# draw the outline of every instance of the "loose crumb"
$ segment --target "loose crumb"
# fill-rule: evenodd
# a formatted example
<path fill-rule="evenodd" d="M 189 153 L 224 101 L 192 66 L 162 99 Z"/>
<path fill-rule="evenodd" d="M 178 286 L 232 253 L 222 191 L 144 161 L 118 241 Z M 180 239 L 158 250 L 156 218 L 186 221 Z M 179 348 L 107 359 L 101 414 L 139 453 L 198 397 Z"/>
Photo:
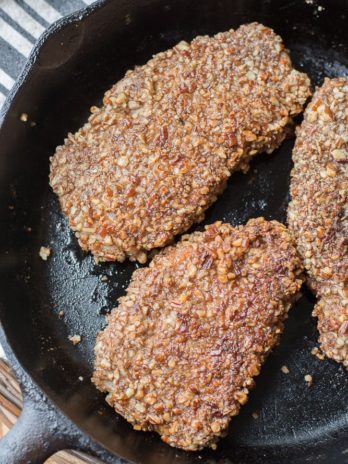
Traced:
<path fill-rule="evenodd" d="M 281 371 L 285 374 L 289 374 L 290 371 L 289 370 L 287 366 L 285 365 L 284 364 L 281 368 Z"/>
<path fill-rule="evenodd" d="M 23 122 L 27 122 L 28 120 L 28 114 L 26 113 L 22 113 L 20 116 L 20 120 Z"/>
<path fill-rule="evenodd" d="M 101 276 L 101 281 L 104 282 L 108 281 L 108 277 L 106 275 L 102 275 L 104 276 Z"/>
<path fill-rule="evenodd" d="M 81 336 L 76 334 L 75 335 L 71 335 L 68 337 L 71 342 L 72 342 L 74 346 L 75 345 L 81 342 Z"/>
<path fill-rule="evenodd" d="M 84 377 L 80 376 L 79 375 L 78 380 L 82 382 L 84 379 Z"/>
<path fill-rule="evenodd" d="M 254 412 L 253 411 L 252 416 L 254 419 L 258 419 L 259 418 L 259 414 L 256 412 Z"/>
<path fill-rule="evenodd" d="M 58 314 L 58 316 L 62 318 L 65 314 L 64 310 L 60 310 Z"/>
<path fill-rule="evenodd" d="M 305 381 L 307 382 L 308 386 L 311 386 L 313 382 L 313 378 L 310 374 L 306 374 L 304 377 Z"/>
<path fill-rule="evenodd" d="M 49 247 L 41 246 L 40 251 L 39 249 L 39 254 L 42 260 L 47 261 L 47 260 L 51 253 L 51 249 Z"/>
<path fill-rule="evenodd" d="M 324 360 L 325 356 L 324 355 L 320 350 L 318 347 L 314 347 L 311 351 L 311 354 L 317 357 L 318 359 L 323 360 Z"/>

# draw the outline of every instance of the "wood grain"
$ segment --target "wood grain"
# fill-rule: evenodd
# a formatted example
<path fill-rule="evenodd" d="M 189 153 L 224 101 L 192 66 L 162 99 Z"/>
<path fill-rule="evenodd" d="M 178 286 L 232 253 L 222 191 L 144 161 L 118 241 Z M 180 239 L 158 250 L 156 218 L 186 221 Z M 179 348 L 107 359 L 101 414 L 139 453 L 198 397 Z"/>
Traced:
<path fill-rule="evenodd" d="M 21 412 L 22 406 L 22 397 L 20 388 L 11 369 L 3 359 L 0 359 L 0 437 L 3 437 L 15 423 Z M 72 450 L 67 451 L 62 451 L 56 454 L 47 460 L 45 464 L 102 464 L 102 462 L 98 459 L 90 457 L 80 452 Z"/>

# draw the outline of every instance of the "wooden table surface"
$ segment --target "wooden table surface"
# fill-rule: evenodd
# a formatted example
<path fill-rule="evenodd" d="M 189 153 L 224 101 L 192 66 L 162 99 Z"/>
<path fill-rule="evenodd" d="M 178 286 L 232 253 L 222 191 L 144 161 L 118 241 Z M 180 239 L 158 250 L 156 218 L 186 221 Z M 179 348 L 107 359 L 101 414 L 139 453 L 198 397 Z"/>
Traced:
<path fill-rule="evenodd" d="M 22 395 L 18 384 L 8 364 L 2 359 L 0 359 L 0 437 L 4 436 L 14 424 L 19 416 L 22 408 Z M 45 462 L 45 464 L 103 464 L 99 459 L 93 458 L 79 452 L 71 450 L 72 451 L 62 451 L 56 454 Z"/>

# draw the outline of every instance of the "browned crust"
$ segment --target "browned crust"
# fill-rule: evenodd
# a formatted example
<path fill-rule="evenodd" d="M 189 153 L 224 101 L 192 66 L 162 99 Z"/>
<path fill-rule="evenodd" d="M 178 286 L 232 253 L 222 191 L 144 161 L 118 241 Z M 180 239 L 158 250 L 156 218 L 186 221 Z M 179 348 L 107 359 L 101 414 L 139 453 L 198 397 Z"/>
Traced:
<path fill-rule="evenodd" d="M 223 435 L 232 416 L 237 415 L 241 405 L 246 402 L 251 388 L 265 358 L 279 339 L 287 312 L 301 285 L 301 269 L 300 260 L 285 226 L 259 218 L 251 220 L 245 226 L 233 227 L 219 222 L 206 227 L 205 231 L 185 236 L 176 246 L 168 247 L 157 255 L 148 267 L 135 271 L 125 297 L 119 298 L 119 304 L 108 317 L 108 327 L 98 335 L 95 350 L 95 369 L 93 381 L 99 389 L 108 393 L 107 401 L 138 430 L 152 430 L 158 432 L 165 443 L 188 450 L 196 450 L 208 446 L 214 447 L 219 437 Z"/>
<path fill-rule="evenodd" d="M 212 36 L 197 37 L 191 43 L 181 42 L 172 49 L 156 55 L 146 64 L 131 71 L 105 94 L 102 108 L 93 107 L 89 120 L 75 135 L 69 134 L 63 146 L 59 146 L 51 160 L 50 184 L 60 199 L 61 206 L 78 238 L 82 248 L 90 251 L 101 260 L 123 260 L 127 257 L 145 262 L 148 250 L 166 245 L 177 235 L 203 219 L 205 211 L 222 191 L 230 174 L 239 169 L 246 170 L 251 157 L 262 150 L 270 152 L 282 142 L 292 123 L 292 117 L 300 112 L 309 93 L 309 80 L 307 76 L 294 70 L 280 37 L 268 28 L 255 23 Z"/>
<path fill-rule="evenodd" d="M 348 238 L 347 202 L 348 182 L 348 81 L 342 77 L 334 79 L 326 79 L 322 87 L 316 91 L 310 104 L 306 110 L 304 120 L 298 132 L 293 154 L 294 168 L 292 172 L 291 189 L 292 200 L 289 206 L 288 215 L 289 226 L 296 239 L 298 247 L 309 276 L 309 282 L 319 299 L 313 314 L 318 317 L 318 325 L 322 350 L 329 357 L 348 366 L 348 256 L 347 252 Z"/>

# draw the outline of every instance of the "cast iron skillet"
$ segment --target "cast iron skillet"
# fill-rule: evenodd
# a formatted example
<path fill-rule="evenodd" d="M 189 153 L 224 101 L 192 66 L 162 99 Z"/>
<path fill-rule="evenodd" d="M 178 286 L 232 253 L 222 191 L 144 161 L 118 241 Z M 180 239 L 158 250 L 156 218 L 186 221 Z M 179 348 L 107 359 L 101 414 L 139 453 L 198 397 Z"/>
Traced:
<path fill-rule="evenodd" d="M 48 455 L 61 448 L 76 447 L 98 455 L 106 462 L 118 462 L 123 459 L 138 463 L 236 463 L 240 464 L 289 463 L 348 463 L 348 394 L 347 375 L 341 366 L 328 360 L 320 361 L 309 353 L 318 341 L 315 323 L 311 317 L 314 299 L 307 290 L 291 312 L 281 344 L 270 357 L 263 369 L 248 403 L 231 423 L 228 436 L 223 439 L 215 452 L 187 453 L 166 446 L 155 435 L 136 432 L 107 406 L 102 395 L 90 383 L 95 335 L 105 323 L 104 314 L 110 310 L 124 290 L 136 265 L 129 263 L 95 265 L 91 257 L 80 250 L 59 209 L 57 200 L 48 186 L 49 157 L 68 132 L 76 130 L 86 118 L 91 105 L 99 103 L 104 91 L 134 65 L 144 63 L 155 53 L 172 46 L 181 39 L 189 40 L 198 34 L 213 34 L 256 19 L 280 33 L 291 53 L 295 66 L 308 72 L 314 84 L 320 84 L 325 76 L 346 75 L 348 70 L 348 2 L 341 0 L 326 1 L 324 11 L 302 0 L 217 0 L 136 0 L 99 1 L 94 6 L 58 22 L 41 38 L 18 82 L 5 103 L 0 134 L 0 168 L 1 208 L 0 315 L 2 326 L 2 343 L 19 376 L 24 392 L 25 407 L 21 419 L 0 445 L 0 463 L 5 464 L 41 463 Z M 232 224 L 244 223 L 248 218 L 262 215 L 269 219 L 285 221 L 293 140 L 289 140 L 271 155 L 261 155 L 254 161 L 248 175 L 233 174 L 227 190 L 207 212 L 205 224 L 221 219 Z M 40 259 L 38 252 L 41 245 L 50 246 L 53 253 L 46 263 Z M 80 333 L 83 342 L 73 347 L 67 336 Z M 309 388 L 303 379 L 308 372 L 313 375 L 313 385 Z M 23 111 L 30 116 L 26 124 L 19 120 Z M 291 372 L 285 376 L 279 369 L 286 364 Z M 65 312 L 64 318 L 57 317 L 60 310 Z M 258 420 L 252 417 L 253 412 L 258 412 Z"/>

